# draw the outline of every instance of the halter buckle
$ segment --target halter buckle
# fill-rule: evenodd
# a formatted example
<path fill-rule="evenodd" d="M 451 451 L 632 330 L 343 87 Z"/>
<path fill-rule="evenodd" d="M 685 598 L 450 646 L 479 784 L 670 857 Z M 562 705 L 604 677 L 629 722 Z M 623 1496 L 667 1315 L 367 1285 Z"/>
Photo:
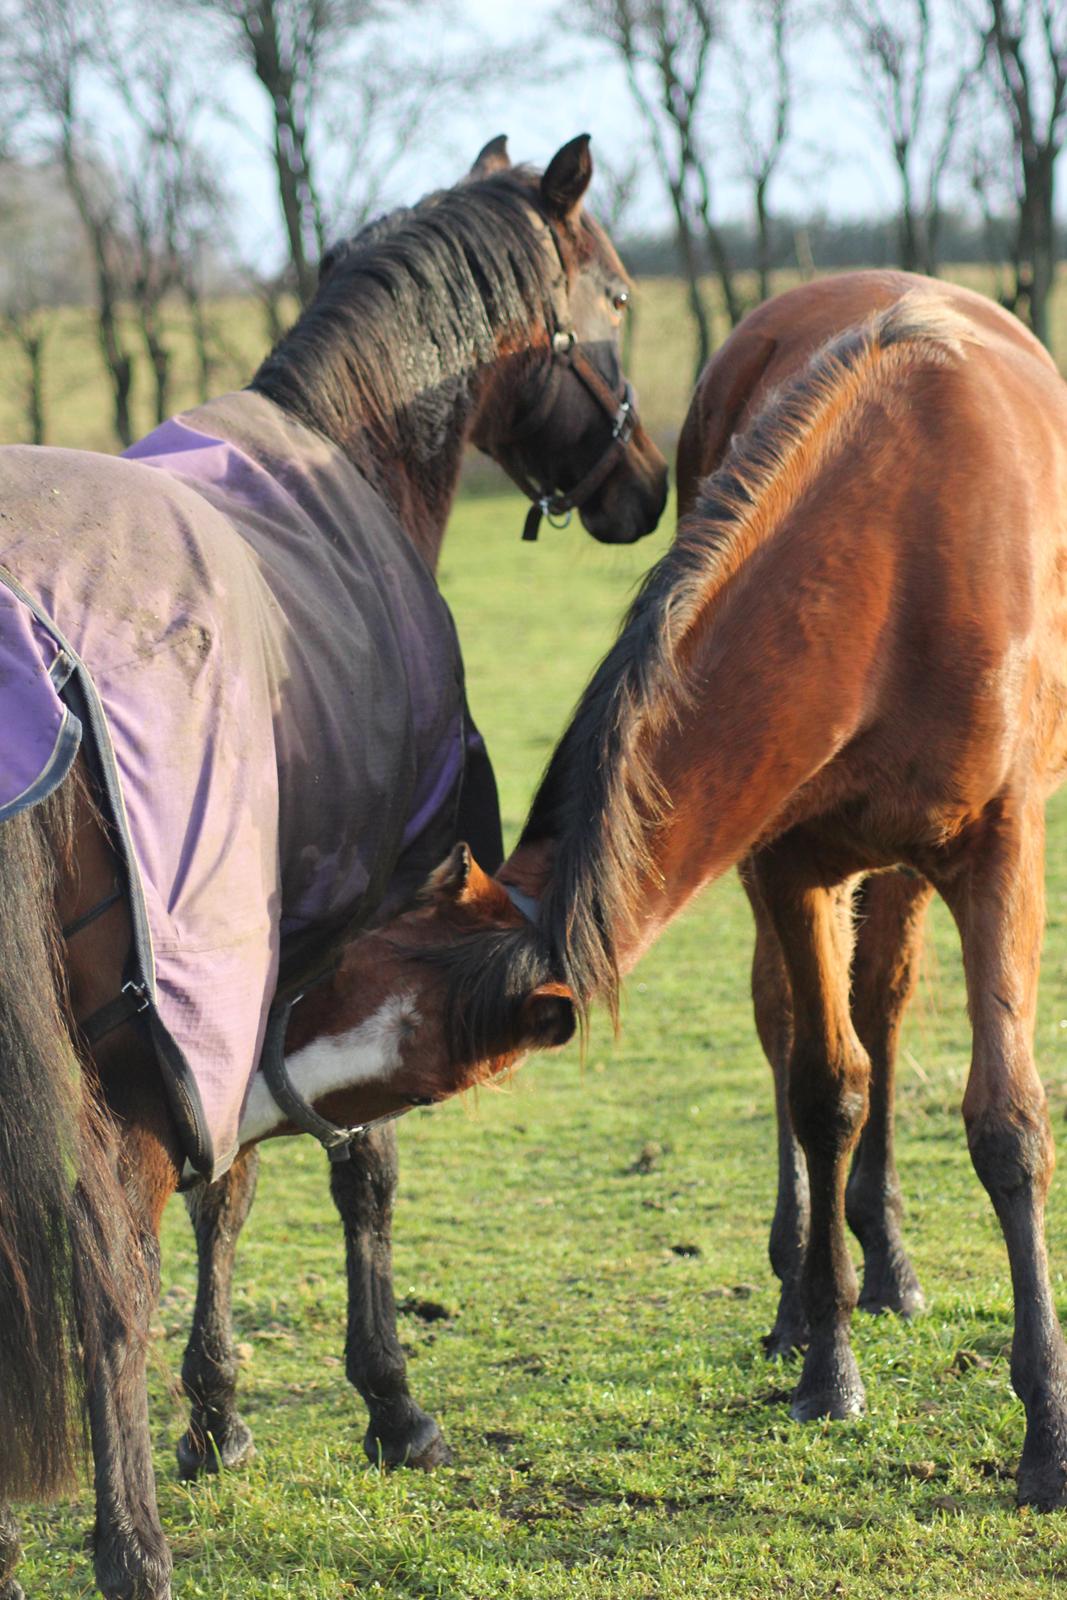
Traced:
<path fill-rule="evenodd" d="M 612 438 L 624 445 L 628 443 L 634 432 L 636 424 L 636 417 L 630 397 L 622 401 L 615 416 L 612 431 Z"/>

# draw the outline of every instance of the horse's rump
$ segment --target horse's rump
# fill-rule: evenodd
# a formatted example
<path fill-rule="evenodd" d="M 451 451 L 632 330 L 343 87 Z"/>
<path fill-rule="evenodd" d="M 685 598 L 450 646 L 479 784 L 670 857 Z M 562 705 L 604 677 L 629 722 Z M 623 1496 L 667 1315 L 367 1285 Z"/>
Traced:
<path fill-rule="evenodd" d="M 429 856 L 443 847 L 463 768 L 463 672 L 451 619 L 430 574 L 381 501 L 341 453 L 254 394 L 227 396 L 155 431 L 123 460 L 67 451 L 13 447 L 0 453 L 0 619 L 9 670 L 0 679 L 7 729 L 22 728 L 0 782 L 0 809 L 30 804 L 62 779 L 83 733 L 120 846 L 130 860 L 136 982 L 144 983 L 178 1122 L 197 1170 L 218 1173 L 233 1156 L 242 1101 L 259 1054 L 283 934 L 367 918 L 379 905 L 398 865 L 430 833 Z"/>

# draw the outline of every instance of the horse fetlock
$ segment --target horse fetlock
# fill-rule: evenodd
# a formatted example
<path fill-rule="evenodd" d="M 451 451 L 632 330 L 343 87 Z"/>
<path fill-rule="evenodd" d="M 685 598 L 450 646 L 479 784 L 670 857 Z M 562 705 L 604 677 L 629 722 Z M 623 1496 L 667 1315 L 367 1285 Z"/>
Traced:
<path fill-rule="evenodd" d="M 407 1413 L 402 1417 L 373 1415 L 363 1441 L 364 1451 L 371 1463 L 386 1470 L 402 1467 L 428 1471 L 452 1461 L 452 1454 L 435 1419 L 409 1400 Z"/>
<path fill-rule="evenodd" d="M 858 1303 L 860 1309 L 872 1314 L 894 1313 L 906 1319 L 924 1312 L 926 1306 L 925 1297 L 916 1274 L 899 1238 L 889 1238 L 875 1247 L 865 1247 L 863 1283 Z"/>
<path fill-rule="evenodd" d="M 172 1561 L 170 1552 L 161 1533 L 139 1535 L 126 1529 L 98 1539 L 95 1552 L 94 1565 L 97 1583 L 105 1600 L 171 1600 L 171 1585 Z"/>
<path fill-rule="evenodd" d="M 1054 1403 L 1028 1407 L 1028 1421 L 1024 1446 L 1017 1477 L 1017 1502 L 1040 1511 L 1049 1511 L 1067 1507 L 1067 1410 L 1060 1395 Z"/>
<path fill-rule="evenodd" d="M 791 1403 L 791 1416 L 798 1421 L 807 1421 L 825 1417 L 843 1419 L 860 1415 L 865 1409 L 865 1392 L 857 1363 L 846 1334 L 839 1332 L 829 1338 L 813 1336 L 806 1355 L 803 1370 Z"/>

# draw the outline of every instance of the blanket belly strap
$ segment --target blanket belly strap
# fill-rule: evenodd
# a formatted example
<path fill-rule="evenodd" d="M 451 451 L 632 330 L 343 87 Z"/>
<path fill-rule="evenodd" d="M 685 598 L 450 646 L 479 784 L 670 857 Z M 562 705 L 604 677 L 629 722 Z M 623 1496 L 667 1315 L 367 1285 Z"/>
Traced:
<path fill-rule="evenodd" d="M 401 1117 L 409 1110 L 432 1103 L 425 1097 L 414 1098 L 404 1106 L 360 1124 L 344 1128 L 321 1116 L 301 1094 L 292 1080 L 285 1063 L 284 1044 L 292 1008 L 303 996 L 298 994 L 291 999 L 276 1003 L 269 1015 L 260 1063 L 264 1079 L 279 1109 L 302 1132 L 308 1133 L 320 1142 L 332 1163 L 338 1164 L 350 1160 L 352 1143 L 361 1138 L 371 1129 Z"/>

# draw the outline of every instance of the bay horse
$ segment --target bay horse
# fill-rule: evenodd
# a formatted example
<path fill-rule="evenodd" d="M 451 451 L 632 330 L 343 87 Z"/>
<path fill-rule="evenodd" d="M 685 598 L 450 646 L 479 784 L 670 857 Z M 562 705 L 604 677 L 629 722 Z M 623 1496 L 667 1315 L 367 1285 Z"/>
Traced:
<path fill-rule="evenodd" d="M 871 1063 L 850 1011 L 854 891 L 860 876 L 908 865 L 942 894 L 960 930 L 974 1048 L 962 1110 L 973 1164 L 994 1205 L 1008 1250 L 1016 1306 L 1010 1377 L 1027 1413 L 1017 1498 L 1044 1511 L 1067 1503 L 1067 1352 L 1055 1309 L 1044 1241 L 1044 1205 L 1054 1161 L 1048 1112 L 1032 1049 L 1043 912 L 1044 802 L 1067 766 L 1067 388 L 1043 355 L 940 285 L 908 293 L 832 338 L 760 408 L 692 499 L 673 546 L 653 568 L 551 759 L 518 845 L 493 878 L 459 845 L 429 880 L 421 906 L 351 944 L 343 962 L 350 994 L 362 997 L 348 1019 L 402 996 L 414 1023 L 405 1049 L 436 1054 L 454 1072 L 501 1070 L 518 1061 L 532 1020 L 556 1041 L 568 1037 L 596 999 L 616 1014 L 621 978 L 698 890 L 746 858 L 779 943 L 791 990 L 788 1108 L 809 1171 L 810 1223 L 800 1284 L 810 1336 L 791 1407 L 795 1419 L 853 1416 L 864 1407 L 864 1389 L 848 1334 L 858 1287 L 844 1239 L 847 1165 L 867 1115 Z"/>
<path fill-rule="evenodd" d="M 57 718 L 55 739 L 19 794 L 21 748 L 8 726 L 0 879 L 0 1500 L 46 1497 L 73 1481 L 85 1405 L 96 1487 L 95 1575 L 107 1600 L 167 1600 L 172 1567 L 155 1500 L 145 1382 L 148 1323 L 158 1290 L 158 1230 L 163 1207 L 182 1182 L 315 1115 L 341 1119 L 324 1138 L 330 1148 L 420 1102 L 449 1095 L 478 1078 L 433 1056 L 417 1067 L 399 1057 L 412 1023 L 405 1004 L 377 1010 L 338 1064 L 329 1039 L 346 1029 L 350 998 L 334 952 L 356 926 L 405 898 L 446 846 L 465 805 L 454 770 L 445 796 L 420 790 L 413 725 L 440 712 L 449 741 L 465 724 L 461 662 L 431 574 L 468 441 L 491 453 L 549 514 L 576 506 L 594 537 L 625 542 L 652 530 L 665 504 L 666 465 L 638 423 L 618 359 L 619 326 L 629 287 L 609 240 L 582 208 L 592 169 L 587 135 L 560 149 L 543 174 L 510 166 L 500 140 L 487 146 L 468 181 L 375 228 L 328 264 L 317 297 L 243 392 L 184 415 L 133 449 L 133 461 L 12 447 L 0 452 L 0 511 L 4 527 L 0 643 L 10 645 L 19 625 L 41 658 L 25 679 Z M 213 797 L 221 797 L 225 827 L 248 834 L 266 882 L 279 881 L 279 840 L 295 841 L 294 877 L 335 889 L 324 926 L 299 929 L 279 980 L 287 993 L 310 986 L 276 1052 L 289 1052 L 311 1100 L 264 1092 L 267 1046 L 229 1149 L 203 1135 L 193 1080 L 162 1023 L 165 1003 L 200 1020 L 198 997 L 153 986 L 153 959 L 197 960 L 197 941 L 143 942 L 211 886 L 195 825 Z M 309 810 L 334 803 L 335 774 L 310 765 L 313 729 L 233 721 L 260 680 L 323 706 L 333 690 L 344 722 L 362 700 L 375 716 L 378 662 L 359 633 L 360 618 L 331 610 L 331 589 L 364 582 L 347 557 L 368 506 L 388 589 L 368 598 L 392 655 L 408 650 L 407 677 L 378 720 L 374 778 L 399 785 L 374 819 L 390 849 L 364 864 L 356 840 L 300 838 L 310 821 L 284 803 L 293 790 L 253 765 L 254 735 L 293 755 Z M 142 789 L 168 804 L 185 774 L 178 761 L 146 771 L 136 727 L 117 793 L 115 750 L 131 730 L 104 724 L 105 693 L 88 673 L 92 626 L 82 617 L 51 616 L 23 581 L 34 562 L 47 564 L 42 584 L 62 599 L 64 545 L 88 543 L 91 580 L 117 609 L 107 616 L 119 648 L 115 701 L 171 654 L 188 689 L 148 704 L 162 726 L 189 721 L 206 697 L 232 737 L 213 740 L 183 840 L 162 842 L 179 856 L 164 904 L 134 847 L 129 823 Z M 267 619 L 239 673 L 212 677 L 214 611 L 173 618 L 148 605 L 169 528 L 188 577 L 205 583 L 212 604 L 251 598 Z M 301 636 L 276 599 L 313 569 L 326 577 L 304 597 L 304 618 L 324 611 L 331 672 L 307 683 L 298 677 Z M 443 643 L 444 679 L 427 685 L 417 677 L 422 640 L 404 632 L 404 619 L 431 617 Z M 245 1171 L 203 1226 L 219 1259 L 250 1189 Z M 357 1181 L 381 1186 L 353 1232 L 389 1211 L 390 1152 L 380 1144 Z M 0 1600 L 16 1600 L 17 1527 L 0 1514 Z M 389 1348 L 368 1354 L 362 1373 L 384 1372 L 384 1413 L 407 1393 Z M 255 970 L 278 977 L 279 894 L 253 912 L 272 940 Z M 527 1012 L 527 1044 L 545 1043 L 555 1023 L 555 990 Z M 242 504 L 259 544 L 251 561 L 219 510 Z M 204 1364 L 226 1367 L 226 1329 L 210 1324 L 201 1335 Z M 293 516 L 299 559 L 272 538 L 282 510 Z M 275 455 L 256 429 L 305 451 L 303 467 Z M 342 865 L 357 875 L 350 904 L 333 882 Z M 368 1284 L 388 1288 L 387 1242 Z M 331 510 L 316 543 L 309 507 Z M 206 840 L 221 861 L 230 842 L 221 833 Z M 392 1297 L 368 1323 L 389 1327 Z M 247 884 L 231 884 L 244 912 Z M 19 687 L 0 674 L 0 695 Z"/>
<path fill-rule="evenodd" d="M 934 887 L 922 874 L 907 866 L 867 877 L 855 891 L 851 1002 L 853 1025 L 871 1060 L 869 1113 L 854 1155 L 846 1190 L 846 1218 L 863 1249 L 863 1277 L 858 1306 L 874 1313 L 890 1311 L 909 1317 L 924 1308 L 924 1295 L 902 1239 L 903 1206 L 894 1153 L 894 1088 L 897 1050 L 903 1017 L 918 980 L 925 915 Z M 1052 358 L 1020 321 L 983 295 L 911 274 L 887 270 L 843 273 L 800 285 L 753 310 L 715 353 L 700 378 L 679 437 L 676 480 L 680 516 L 696 503 L 702 479 L 720 467 L 734 433 L 746 429 L 776 387 L 793 378 L 827 340 L 920 288 L 940 295 L 973 322 L 1052 368 Z M 778 1191 L 768 1253 L 782 1287 L 775 1323 L 763 1344 L 769 1356 L 788 1355 L 806 1346 L 808 1334 L 799 1280 L 810 1218 L 806 1167 L 788 1115 L 788 1064 L 793 1032 L 788 970 L 771 916 L 760 896 L 757 864 L 746 860 L 738 870 L 753 911 L 757 931 L 752 969 L 752 992 L 758 1036 L 773 1070 L 778 1131 Z"/>

